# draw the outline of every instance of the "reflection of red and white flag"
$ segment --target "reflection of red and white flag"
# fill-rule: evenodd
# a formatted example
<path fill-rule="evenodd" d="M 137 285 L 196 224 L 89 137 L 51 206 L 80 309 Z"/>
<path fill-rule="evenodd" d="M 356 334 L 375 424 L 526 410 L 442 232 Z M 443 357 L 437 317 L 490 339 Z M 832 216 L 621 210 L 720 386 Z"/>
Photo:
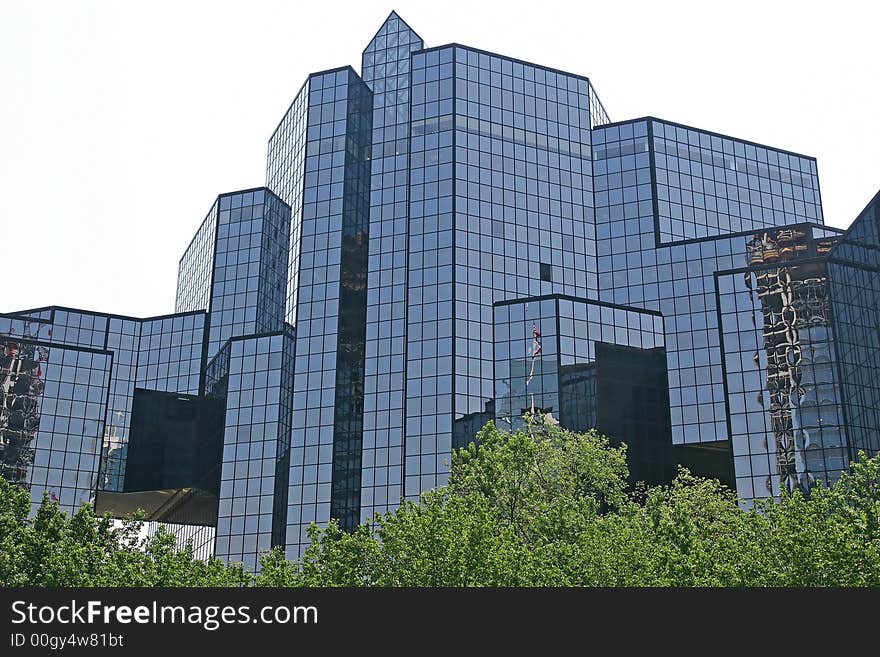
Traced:
<path fill-rule="evenodd" d="M 528 385 L 534 376 L 535 363 L 536 357 L 542 353 L 541 335 L 535 323 L 533 323 L 532 331 L 533 335 L 533 344 L 531 354 L 531 364 L 529 376 L 526 381 L 526 385 Z"/>

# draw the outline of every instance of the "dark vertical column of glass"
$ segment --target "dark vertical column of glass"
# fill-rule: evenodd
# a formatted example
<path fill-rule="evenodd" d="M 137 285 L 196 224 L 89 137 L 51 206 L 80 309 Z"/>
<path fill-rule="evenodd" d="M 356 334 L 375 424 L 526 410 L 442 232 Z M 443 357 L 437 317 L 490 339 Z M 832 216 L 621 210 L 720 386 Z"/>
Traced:
<path fill-rule="evenodd" d="M 287 523 L 291 442 L 292 425 L 295 337 L 290 327 L 286 327 L 283 338 L 282 360 L 280 370 L 280 382 L 277 381 L 279 402 L 278 411 L 278 438 L 276 454 L 273 503 L 272 510 L 272 546 L 287 546 Z"/>
<path fill-rule="evenodd" d="M 234 486 L 233 481 L 223 481 L 223 466 L 227 463 L 234 463 L 239 455 L 237 446 L 226 440 L 226 415 L 229 392 L 229 380 L 231 341 L 223 345 L 218 353 L 205 367 L 203 401 L 206 421 L 201 428 L 206 441 L 218 442 L 222 445 L 220 461 L 215 469 L 219 485 L 217 491 L 217 519 L 214 536 L 211 541 L 211 554 L 223 559 L 228 551 L 229 539 L 218 541 L 218 534 L 222 533 L 221 525 L 230 523 L 229 519 L 232 513 Z M 239 509 L 244 504 L 243 500 L 238 502 Z"/>
<path fill-rule="evenodd" d="M 216 556 L 222 559 L 241 558 L 242 537 L 238 535 L 235 547 L 230 548 L 233 520 L 234 516 L 243 516 L 246 503 L 249 448 L 248 441 L 242 440 L 243 445 L 238 445 L 238 403 L 229 404 L 232 341 L 224 344 L 206 369 L 206 402 L 222 413 L 221 419 L 214 428 L 219 434 L 223 446 L 219 474 L 220 483 L 218 495 L 217 527 L 214 550 Z M 244 521 L 239 517 L 235 534 L 242 534 Z M 234 385 L 232 391 L 238 400 L 239 385 Z M 237 341 L 238 349 L 243 346 Z M 227 419 L 227 409 L 231 418 Z"/>
<path fill-rule="evenodd" d="M 361 516 L 365 518 L 397 506 L 402 494 L 405 353 L 406 349 L 406 265 L 407 261 L 410 95 L 410 53 L 423 48 L 423 40 L 393 11 L 363 52 L 362 78 L 373 91 L 373 118 L 371 155 L 370 228 L 366 315 L 366 372 L 364 386 L 363 459 L 361 485 Z"/>
<path fill-rule="evenodd" d="M 291 208 L 279 198 L 267 190 L 261 190 L 263 194 L 262 218 L 257 217 L 260 211 L 256 206 L 253 212 L 255 232 L 262 226 L 257 297 L 256 329 L 257 333 L 281 331 L 285 323 L 286 288 L 287 284 L 291 214 Z M 254 193 L 256 198 L 260 190 Z"/>
<path fill-rule="evenodd" d="M 303 180 L 297 300 L 295 306 L 296 343 L 287 528 L 288 555 L 296 558 L 308 543 L 307 528 L 311 522 L 326 523 L 330 519 L 337 395 L 337 362 L 341 346 L 345 350 L 347 337 L 340 335 L 340 319 L 344 320 L 347 312 L 360 313 L 363 322 L 363 299 L 347 310 L 342 304 L 343 242 L 356 253 L 358 248 L 366 249 L 366 233 L 362 237 L 364 244 L 356 247 L 359 221 L 366 227 L 367 166 L 354 164 L 366 157 L 361 150 L 369 138 L 371 106 L 369 102 L 370 92 L 349 66 L 311 75 L 308 84 L 308 105 L 306 115 L 306 142 Z M 347 281 L 353 287 L 362 286 L 351 268 Z M 351 107 L 368 116 L 348 115 Z M 364 176 L 362 181 L 353 180 L 358 175 Z M 365 200 L 354 202 L 360 194 Z"/>
<path fill-rule="evenodd" d="M 338 520 L 343 528 L 352 530 L 359 524 L 360 513 L 366 325 L 367 267 L 369 236 L 370 146 L 373 110 L 371 93 L 353 71 L 349 71 L 350 79 L 346 120 L 346 136 L 339 285 L 339 311 L 336 368 L 336 401 L 334 411 L 333 464 L 330 515 Z"/>
<path fill-rule="evenodd" d="M 598 411 L 596 427 L 602 434 L 609 436 L 614 446 L 625 441 L 631 482 L 643 481 L 652 485 L 667 483 L 672 479 L 674 469 L 670 456 L 671 444 L 665 351 L 661 348 L 648 349 L 599 342 L 595 344 L 596 371 L 596 404 Z"/>

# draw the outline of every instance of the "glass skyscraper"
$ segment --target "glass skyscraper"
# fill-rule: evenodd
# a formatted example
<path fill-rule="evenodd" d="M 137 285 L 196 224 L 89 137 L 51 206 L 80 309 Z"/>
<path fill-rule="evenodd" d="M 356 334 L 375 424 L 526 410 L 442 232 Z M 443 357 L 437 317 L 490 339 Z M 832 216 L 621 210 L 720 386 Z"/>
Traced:
<path fill-rule="evenodd" d="M 531 412 L 578 431 L 593 427 L 628 446 L 633 481 L 668 482 L 679 463 L 733 486 L 744 503 L 837 479 L 859 450 L 880 451 L 880 199 L 875 198 L 847 232 L 824 226 L 816 159 L 651 117 L 612 123 L 588 78 L 457 44 L 430 47 L 393 11 L 364 49 L 360 74 L 349 65 L 314 73 L 305 81 L 269 140 L 265 187 L 224 194 L 213 204 L 180 261 L 174 315 L 142 319 L 54 307 L 0 314 L 0 475 L 29 488 L 36 506 L 46 490 L 69 511 L 86 502 L 118 516 L 141 507 L 154 528 L 163 523 L 205 553 L 257 567 L 260 554 L 277 545 L 296 558 L 308 544 L 307 527 L 335 518 L 347 529 L 447 481 L 452 450 L 467 444 L 487 421 L 515 430 Z"/>

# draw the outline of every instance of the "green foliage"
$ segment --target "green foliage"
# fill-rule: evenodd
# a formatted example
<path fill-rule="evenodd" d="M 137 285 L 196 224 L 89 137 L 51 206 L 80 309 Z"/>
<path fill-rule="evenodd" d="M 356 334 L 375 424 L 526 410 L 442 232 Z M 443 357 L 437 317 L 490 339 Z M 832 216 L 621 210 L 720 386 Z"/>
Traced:
<path fill-rule="evenodd" d="M 764 545 L 765 572 L 760 583 L 778 586 L 880 586 L 880 466 L 880 455 L 870 459 L 860 451 L 858 459 L 832 488 L 818 487 L 812 491 L 808 500 L 799 492 L 785 498 L 777 505 L 770 503 L 762 505 L 761 529 L 754 539 Z"/>
<path fill-rule="evenodd" d="M 275 553 L 265 560 L 259 583 L 270 586 L 880 586 L 880 456 L 868 459 L 863 455 L 832 489 L 817 487 L 807 499 L 800 492 L 746 511 L 739 506 L 734 494 L 715 480 L 701 479 L 682 468 L 673 483 L 627 494 L 625 448 L 610 448 L 606 439 L 593 432 L 578 434 L 541 423 L 510 435 L 489 424 L 479 433 L 477 442 L 454 455 L 448 484 L 388 514 L 380 514 L 351 533 L 344 532 L 334 523 L 323 529 L 312 527 L 312 543 L 299 563 L 291 564 Z"/>
<path fill-rule="evenodd" d="M 490 423 L 477 435 L 477 442 L 453 454 L 449 483 L 347 532 L 334 521 L 324 528 L 310 527 L 311 544 L 299 561 L 289 562 L 280 547 L 264 555 L 258 576 L 214 559 L 204 562 L 194 558 L 191 547 L 177 551 L 173 537 L 161 531 L 146 543 L 139 541 L 135 518 L 118 526 L 85 506 L 70 518 L 46 497 L 32 520 L 28 493 L 0 479 L 0 585 L 87 586 L 822 586 L 880 586 L 880 456 L 868 459 L 864 453 L 832 488 L 818 487 L 807 497 L 798 492 L 744 511 L 731 492 L 716 481 L 695 477 L 683 468 L 671 485 L 628 491 L 625 447 L 613 448 L 597 432 L 575 433 L 543 423 L 530 424 L 525 431 L 505 433 Z"/>
<path fill-rule="evenodd" d="M 0 586 L 237 586 L 249 584 L 254 578 L 239 565 L 228 566 L 215 558 L 206 562 L 194 558 L 191 545 L 177 551 L 173 536 L 161 529 L 150 540 L 139 540 L 137 517 L 116 526 L 109 517 L 97 517 L 90 506 L 84 505 L 72 516 L 68 516 L 46 494 L 33 518 L 29 520 L 30 498 L 26 491 L 0 478 Z"/>
<path fill-rule="evenodd" d="M 495 518 L 502 526 L 510 528 L 521 541 L 531 544 L 552 540 L 569 540 L 575 537 L 580 527 L 596 518 L 600 512 L 617 511 L 624 505 L 627 473 L 625 447 L 611 448 L 606 438 L 593 431 L 581 434 L 542 425 L 527 432 L 509 434 L 499 431 L 490 421 L 477 436 L 477 441 L 454 454 L 448 489 L 450 495 L 463 498 L 474 497 L 485 499 Z"/>

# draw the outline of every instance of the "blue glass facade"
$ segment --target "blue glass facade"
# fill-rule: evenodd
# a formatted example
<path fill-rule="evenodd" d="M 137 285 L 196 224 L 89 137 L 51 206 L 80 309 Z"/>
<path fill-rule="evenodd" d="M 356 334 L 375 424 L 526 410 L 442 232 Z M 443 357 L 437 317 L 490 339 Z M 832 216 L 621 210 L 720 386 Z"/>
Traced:
<path fill-rule="evenodd" d="M 363 51 L 360 76 L 348 66 L 311 74 L 269 138 L 265 187 L 224 194 L 214 203 L 180 261 L 174 315 L 144 320 L 54 307 L 0 316 L 3 356 L 0 371 L 0 466 L 3 476 L 30 487 L 35 504 L 47 488 L 69 509 L 85 501 L 120 515 L 141 506 L 153 523 L 165 523 L 226 559 L 257 567 L 260 553 L 279 544 L 294 558 L 307 546 L 307 526 L 337 518 L 346 529 L 448 480 L 450 455 L 490 419 L 514 428 L 533 410 L 576 430 L 594 427 L 628 446 L 634 480 L 667 481 L 677 463 L 698 463 L 734 486 L 744 502 L 835 480 L 860 449 L 877 452 L 880 402 L 880 229 L 876 197 L 847 232 L 825 227 L 815 158 L 649 117 L 612 124 L 588 78 L 456 44 L 427 48 L 417 33 L 393 11 Z M 176 470 L 140 478 L 142 463 L 160 463 L 158 451 L 179 454 Z"/>
<path fill-rule="evenodd" d="M 565 426 L 587 429 L 598 424 L 596 375 L 598 343 L 628 347 L 646 351 L 664 348 L 663 318 L 659 313 L 559 295 L 528 299 L 499 302 L 494 305 L 494 330 L 495 416 L 502 426 L 520 428 L 524 426 L 523 416 L 535 409 L 551 414 Z"/>
<path fill-rule="evenodd" d="M 284 315 L 290 223 L 290 208 L 266 189 L 220 195 L 181 260 L 177 299 L 178 314 L 142 319 L 55 307 L 0 316 L 0 333 L 5 336 L 4 359 L 3 468 L 4 476 L 31 488 L 33 505 L 38 505 L 45 489 L 70 511 L 85 502 L 119 515 L 142 507 L 150 519 L 168 524 L 181 536 L 195 537 L 202 552 L 213 552 L 223 440 L 237 446 L 241 436 L 273 436 L 284 466 L 279 470 L 286 489 L 290 427 L 290 383 L 292 379 L 292 332 L 285 333 L 285 371 L 249 377 L 247 391 L 232 390 L 228 434 L 224 416 L 228 393 L 219 394 L 213 383 L 206 396 L 206 381 L 217 368 L 208 366 L 210 354 L 236 336 L 285 331 Z M 254 561 L 249 541 L 241 542 L 229 557 Z M 269 415 L 274 420 L 237 432 L 239 422 Z M 274 544 L 284 543 L 283 521 L 274 525 Z M 267 369 L 262 353 L 249 366 Z M 284 518 L 287 508 L 277 508 L 274 517 Z M 141 440 L 129 454 L 136 433 Z M 247 467 L 241 490 L 247 491 Z M 178 481 L 170 491 L 163 482 Z M 224 551 L 230 550 L 226 533 Z"/>
<path fill-rule="evenodd" d="M 854 459 L 859 449 L 873 455 L 880 450 L 880 379 L 877 375 L 880 370 L 880 193 L 872 200 L 827 256 L 828 288 L 835 334 L 835 342 L 846 432 L 850 460 Z"/>
<path fill-rule="evenodd" d="M 285 318 L 288 324 L 295 324 L 299 282 L 300 243 L 302 226 L 304 170 L 306 147 L 306 117 L 310 95 L 309 88 L 310 78 L 303 86 L 282 119 L 269 141 L 267 165 L 267 186 L 276 192 L 280 198 L 288 204 L 291 209 L 289 232 L 288 269 L 285 303 Z"/>
<path fill-rule="evenodd" d="M 261 188 L 220 195 L 202 223 L 180 261 L 177 292 L 176 313 L 203 309 L 213 314 L 209 335 L 208 354 L 211 358 L 230 337 L 281 330 L 284 324 L 290 235 L 290 207 L 268 189 Z"/>
<path fill-rule="evenodd" d="M 291 232 L 299 237 L 292 260 L 298 269 L 288 278 L 298 286 L 292 302 L 288 294 L 288 316 L 294 319 L 296 329 L 291 466 L 287 531 L 289 549 L 294 555 L 308 543 L 306 530 L 311 522 L 327 522 L 331 515 L 331 489 L 339 491 L 334 500 L 337 516 L 347 525 L 356 524 L 359 511 L 365 345 L 366 271 L 369 243 L 370 146 L 372 125 L 372 93 L 350 66 L 312 75 L 300 94 L 305 94 L 304 109 L 289 126 L 284 120 L 281 127 L 292 134 L 304 133 L 301 182 L 289 183 L 289 188 L 298 190 L 300 205 L 294 212 L 300 220 Z M 274 175 L 278 132 L 270 143 L 270 176 L 288 181 L 291 172 L 282 168 Z M 300 102 L 295 100 L 290 112 L 299 112 Z"/>
<path fill-rule="evenodd" d="M 212 384 L 212 393 L 225 399 L 225 414 L 217 522 L 216 555 L 228 561 L 240 561 L 252 569 L 257 567 L 259 555 L 275 545 L 285 545 L 288 473 L 290 466 L 291 402 L 290 382 L 293 374 L 293 337 L 286 332 L 255 337 L 237 337 L 227 343 L 213 373 L 221 378 Z"/>
<path fill-rule="evenodd" d="M 106 390 L 110 375 L 112 355 L 105 351 L 80 347 L 58 348 L 47 342 L 9 336 L 0 350 L 0 383 L 4 401 L 0 409 L 0 473 L 5 479 L 30 487 L 32 508 L 38 507 L 45 490 L 67 511 L 76 510 L 80 505 L 93 503 L 101 450 L 104 418 L 106 410 Z"/>
<path fill-rule="evenodd" d="M 209 357 L 232 336 L 278 331 L 283 328 L 288 254 L 290 215 L 289 207 L 268 190 L 259 189 L 220 196 L 218 200 L 217 221 L 217 234 L 214 258 L 211 300 L 210 306 L 211 320 L 208 351 Z"/>
<path fill-rule="evenodd" d="M 214 252 L 216 243 L 218 203 L 214 203 L 179 261 L 175 308 L 176 313 L 200 310 L 205 311 L 209 308 L 211 297 L 214 261 Z"/>
<path fill-rule="evenodd" d="M 586 79 L 459 46 L 451 46 L 415 53 L 412 58 L 412 133 L 410 161 L 410 222 L 408 284 L 406 427 L 404 475 L 404 494 L 411 497 L 446 481 L 451 448 L 469 442 L 474 417 L 493 418 L 487 406 L 493 399 L 491 334 L 493 302 L 505 299 L 556 292 L 580 296 L 595 295 L 597 282 L 590 161 L 590 85 Z"/>
<path fill-rule="evenodd" d="M 583 431 L 596 427 L 615 443 L 627 442 L 631 472 L 636 480 L 663 481 L 668 471 L 669 413 L 666 380 L 663 317 L 659 313 L 559 295 L 499 302 L 494 305 L 494 404 L 496 425 L 508 430 L 524 428 L 526 415 L 539 414 L 573 430 Z"/>
<path fill-rule="evenodd" d="M 805 224 L 757 232 L 740 238 L 740 251 L 747 256 L 749 265 L 715 273 L 727 417 L 738 493 L 744 500 L 780 495 L 782 491 L 807 490 L 819 481 L 831 484 L 852 460 L 846 448 L 846 434 L 835 343 L 835 328 L 828 290 L 827 253 L 838 236 L 837 231 Z"/>
<path fill-rule="evenodd" d="M 716 271 L 748 266 L 741 239 L 726 236 L 761 227 L 822 220 L 815 160 L 654 119 L 644 119 L 601 127 L 594 131 L 594 172 L 596 189 L 599 299 L 660 311 L 666 320 L 670 399 L 674 443 L 710 442 L 728 439 L 713 277 Z"/>
<path fill-rule="evenodd" d="M 199 391 L 205 313 L 191 313 L 146 320 L 119 317 L 62 308 L 49 308 L 43 320 L 21 319 L 9 315 L 0 317 L 0 333 L 10 337 L 31 337 L 44 340 L 49 351 L 81 348 L 103 353 L 110 357 L 107 366 L 110 372 L 101 402 L 99 452 L 102 456 L 99 475 L 97 460 L 94 465 L 92 489 L 121 491 L 130 422 L 132 400 L 135 388 L 151 389 L 197 395 Z M 91 428 L 80 438 L 91 439 Z"/>

